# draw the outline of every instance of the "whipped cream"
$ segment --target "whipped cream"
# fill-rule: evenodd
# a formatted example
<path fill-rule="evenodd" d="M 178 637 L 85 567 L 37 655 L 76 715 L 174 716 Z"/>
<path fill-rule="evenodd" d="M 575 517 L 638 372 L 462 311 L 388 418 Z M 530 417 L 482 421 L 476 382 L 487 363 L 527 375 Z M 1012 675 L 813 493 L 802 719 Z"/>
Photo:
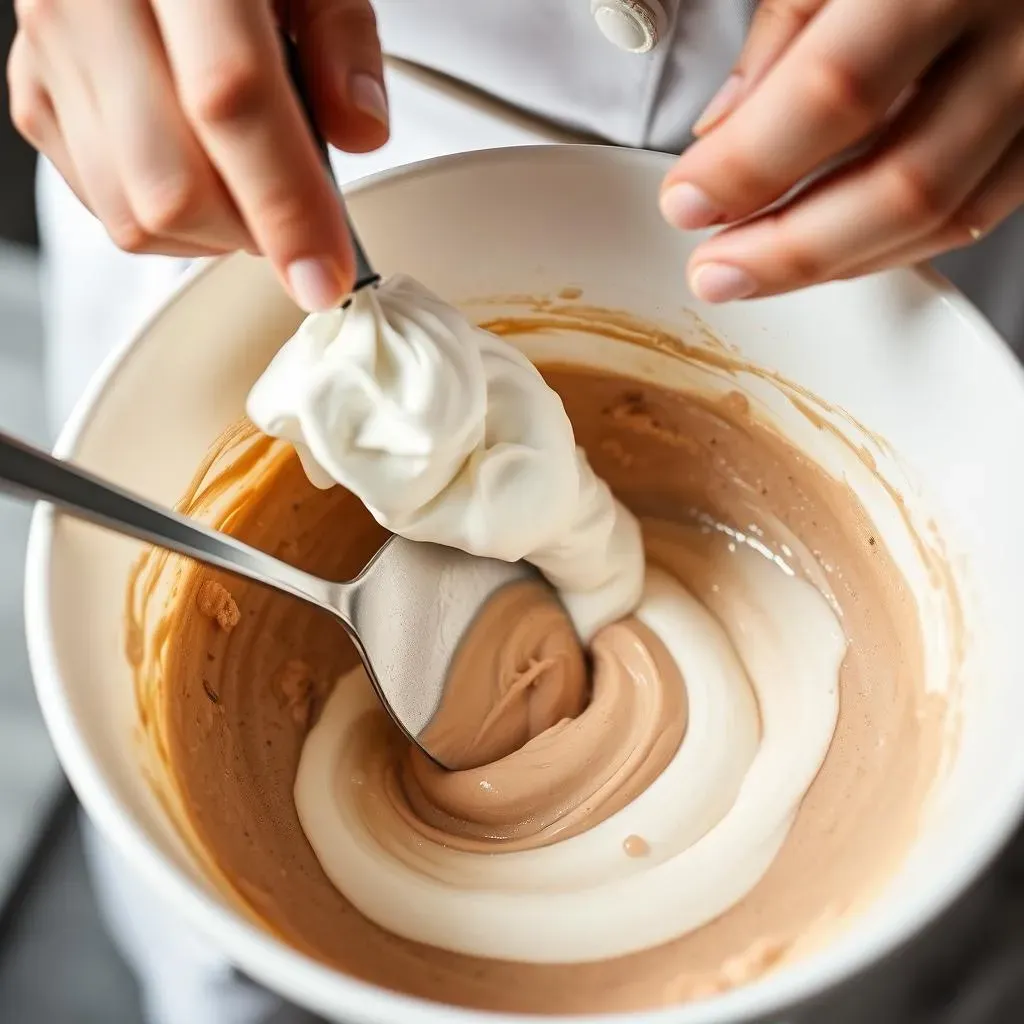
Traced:
<path fill-rule="evenodd" d="M 457 547 L 474 554 L 533 563 L 559 591 L 581 637 L 587 641 L 597 629 L 627 614 L 639 602 L 645 562 L 638 523 L 593 471 L 579 448 L 561 402 L 529 360 L 505 341 L 469 323 L 462 314 L 410 278 L 396 275 L 374 289 L 360 290 L 347 308 L 311 315 L 278 354 L 248 395 L 247 415 L 264 432 L 294 443 L 310 481 L 321 488 L 339 483 L 359 497 L 381 525 L 406 538 Z"/>
<path fill-rule="evenodd" d="M 751 891 L 772 863 L 829 748 L 839 712 L 838 678 L 846 641 L 833 609 L 815 587 L 747 542 L 705 526 L 652 525 L 647 532 L 648 569 L 639 524 L 590 468 L 559 399 L 532 364 L 509 343 L 467 323 L 463 316 L 408 278 L 398 277 L 357 295 L 348 309 L 311 316 L 282 350 L 250 393 L 248 415 L 263 431 L 294 443 L 312 483 L 325 487 L 339 482 L 361 499 L 380 524 L 400 534 L 505 559 L 528 558 L 556 585 L 584 640 L 629 612 L 664 645 L 686 690 L 689 719 L 685 734 L 667 765 L 635 799 L 585 830 L 543 847 L 492 854 L 424 838 L 383 795 L 394 765 L 391 727 L 361 667 L 339 681 L 304 745 L 294 789 L 299 821 L 328 878 L 363 914 L 394 934 L 454 952 L 531 963 L 580 963 L 624 955 L 667 942 L 717 917 Z M 623 844 L 639 836 L 646 854 L 631 857 Z M 712 580 L 699 601 L 688 588 L 693 580 Z"/>

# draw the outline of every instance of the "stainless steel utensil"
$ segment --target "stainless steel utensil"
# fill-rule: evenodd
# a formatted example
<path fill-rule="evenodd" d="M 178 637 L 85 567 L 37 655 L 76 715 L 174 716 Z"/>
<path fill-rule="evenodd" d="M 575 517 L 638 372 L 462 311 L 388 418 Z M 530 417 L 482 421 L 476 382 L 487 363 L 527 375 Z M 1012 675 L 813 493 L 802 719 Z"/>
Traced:
<path fill-rule="evenodd" d="M 309 602 L 335 615 L 353 639 L 380 699 L 399 727 L 431 757 L 446 768 L 457 769 L 460 765 L 446 763 L 424 744 L 423 734 L 439 707 L 451 665 L 463 639 L 488 601 L 507 585 L 527 580 L 545 581 L 531 565 L 472 556 L 454 548 L 391 537 L 356 579 L 345 583 L 320 579 L 228 536 L 114 486 L 84 470 L 0 432 L 0 490 L 24 499 L 45 501 L 81 519 L 192 558 Z"/>
<path fill-rule="evenodd" d="M 337 186 L 330 163 L 328 146 L 317 125 L 305 83 L 300 61 L 298 49 L 293 40 L 285 33 L 280 33 L 280 39 L 288 72 L 294 89 L 305 114 L 310 131 L 319 151 L 331 184 Z M 355 282 L 352 290 L 352 294 L 379 282 L 380 276 L 373 267 L 364 249 L 346 208 L 345 215 L 355 257 Z"/>

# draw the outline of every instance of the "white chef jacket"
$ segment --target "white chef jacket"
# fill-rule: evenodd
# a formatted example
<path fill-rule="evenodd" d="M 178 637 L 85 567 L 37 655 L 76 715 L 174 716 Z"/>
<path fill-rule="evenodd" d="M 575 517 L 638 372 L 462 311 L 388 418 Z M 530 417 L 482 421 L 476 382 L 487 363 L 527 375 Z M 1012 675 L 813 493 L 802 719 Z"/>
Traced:
<path fill-rule="evenodd" d="M 391 62 L 388 74 L 393 137 L 378 153 L 361 156 L 335 155 L 335 170 L 342 184 L 374 171 L 433 156 L 470 149 L 561 141 L 579 136 L 678 153 L 689 142 L 691 123 L 726 76 L 742 42 L 755 0 L 661 0 L 648 0 L 658 39 L 647 53 L 628 52 L 603 35 L 593 8 L 616 4 L 610 0 L 376 0 L 381 39 L 388 54 L 451 78 L 455 84 Z M 174 285 L 186 261 L 120 253 L 47 162 L 42 162 L 38 182 L 40 226 L 45 259 L 44 289 L 51 412 L 55 426 L 64 418 L 104 354 L 129 333 Z M 281 1011 L 273 997 L 241 982 L 217 953 L 180 928 L 171 909 L 160 905 L 128 866 L 93 836 L 89 845 L 96 881 L 112 930 L 139 976 L 150 1019 L 165 1024 L 256 1024 Z M 1024 249 L 1024 216 L 1019 214 L 981 243 L 940 263 L 1019 349 L 1024 351 L 1024 295 L 1019 270 Z"/>
<path fill-rule="evenodd" d="M 335 169 L 342 184 L 377 170 L 436 155 L 477 148 L 588 138 L 679 153 L 690 140 L 690 126 L 726 75 L 741 46 L 755 0 L 646 0 L 659 13 L 657 42 L 648 53 L 629 53 L 603 35 L 593 12 L 613 0 L 375 0 L 381 37 L 388 54 L 474 87 L 474 94 L 398 65 L 388 68 L 393 139 L 377 153 L 364 156 L 335 155 Z M 120 253 L 48 164 L 41 165 L 38 193 L 42 240 L 46 257 L 47 330 L 51 408 L 55 424 L 62 421 L 100 359 L 173 285 L 184 261 L 161 257 L 139 257 Z M 1024 248 L 1024 215 L 1019 213 L 981 243 L 937 263 L 976 302 L 1017 349 L 1024 352 L 1024 296 L 1019 268 Z"/>

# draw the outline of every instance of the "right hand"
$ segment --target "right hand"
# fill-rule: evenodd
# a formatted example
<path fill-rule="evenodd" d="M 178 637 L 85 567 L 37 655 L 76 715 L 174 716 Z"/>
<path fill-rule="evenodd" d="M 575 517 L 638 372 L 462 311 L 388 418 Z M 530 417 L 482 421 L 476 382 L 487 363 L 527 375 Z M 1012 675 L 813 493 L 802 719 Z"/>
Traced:
<path fill-rule="evenodd" d="M 269 0 L 15 0 L 19 27 L 8 62 L 11 117 L 21 134 L 54 164 L 78 196 L 102 222 L 115 243 L 125 251 L 186 256 L 213 255 L 242 249 L 265 254 L 298 304 L 309 311 L 336 306 L 354 282 L 353 254 L 341 204 L 327 176 L 284 65 L 275 10 Z M 349 152 L 369 152 L 388 140 L 388 117 L 380 47 L 370 0 L 292 0 L 284 28 L 296 39 L 319 127 L 330 143 Z"/>

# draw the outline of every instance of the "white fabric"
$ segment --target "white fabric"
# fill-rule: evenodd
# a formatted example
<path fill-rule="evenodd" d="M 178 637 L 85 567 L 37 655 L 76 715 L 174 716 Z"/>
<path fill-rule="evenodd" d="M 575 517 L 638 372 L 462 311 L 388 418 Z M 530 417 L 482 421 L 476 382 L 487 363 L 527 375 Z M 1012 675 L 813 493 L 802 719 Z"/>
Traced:
<path fill-rule="evenodd" d="M 428 83 L 400 68 L 389 75 L 394 138 L 379 153 L 359 157 L 336 156 L 335 169 L 342 183 L 387 167 L 453 151 L 563 140 L 567 129 L 618 143 L 678 152 L 687 142 L 694 117 L 723 80 L 741 44 L 754 0 L 663 0 L 669 26 L 656 47 L 645 55 L 626 53 L 604 38 L 592 18 L 589 0 L 471 0 L 375 0 L 387 52 L 451 75 L 549 123 L 515 117 L 478 97 Z M 50 410 L 54 425 L 61 423 L 99 362 L 173 286 L 185 262 L 162 257 L 135 257 L 120 253 L 46 162 L 40 168 L 38 195 L 40 224 L 46 258 L 45 294 Z M 98 841 L 91 843 L 95 879 L 112 929 L 140 978 L 149 1020 L 155 1024 L 259 1024 L 277 1010 L 274 1021 L 309 1019 L 241 981 L 218 954 L 179 926 L 171 909 L 158 905 L 126 864 Z M 1019 214 L 984 243 L 940 263 L 1019 349 L 1024 346 L 1024 292 L 1019 283 L 1019 254 L 1024 246 L 1024 218 Z"/>
<path fill-rule="evenodd" d="M 667 26 L 658 44 L 647 54 L 627 53 L 603 36 L 593 17 L 590 0 L 531 0 L 527 3 L 491 0 L 375 0 L 382 40 L 388 52 L 433 68 L 570 129 L 585 132 L 619 144 L 678 151 L 687 140 L 692 122 L 726 75 L 730 63 L 741 45 L 753 0 L 662 0 Z"/>

